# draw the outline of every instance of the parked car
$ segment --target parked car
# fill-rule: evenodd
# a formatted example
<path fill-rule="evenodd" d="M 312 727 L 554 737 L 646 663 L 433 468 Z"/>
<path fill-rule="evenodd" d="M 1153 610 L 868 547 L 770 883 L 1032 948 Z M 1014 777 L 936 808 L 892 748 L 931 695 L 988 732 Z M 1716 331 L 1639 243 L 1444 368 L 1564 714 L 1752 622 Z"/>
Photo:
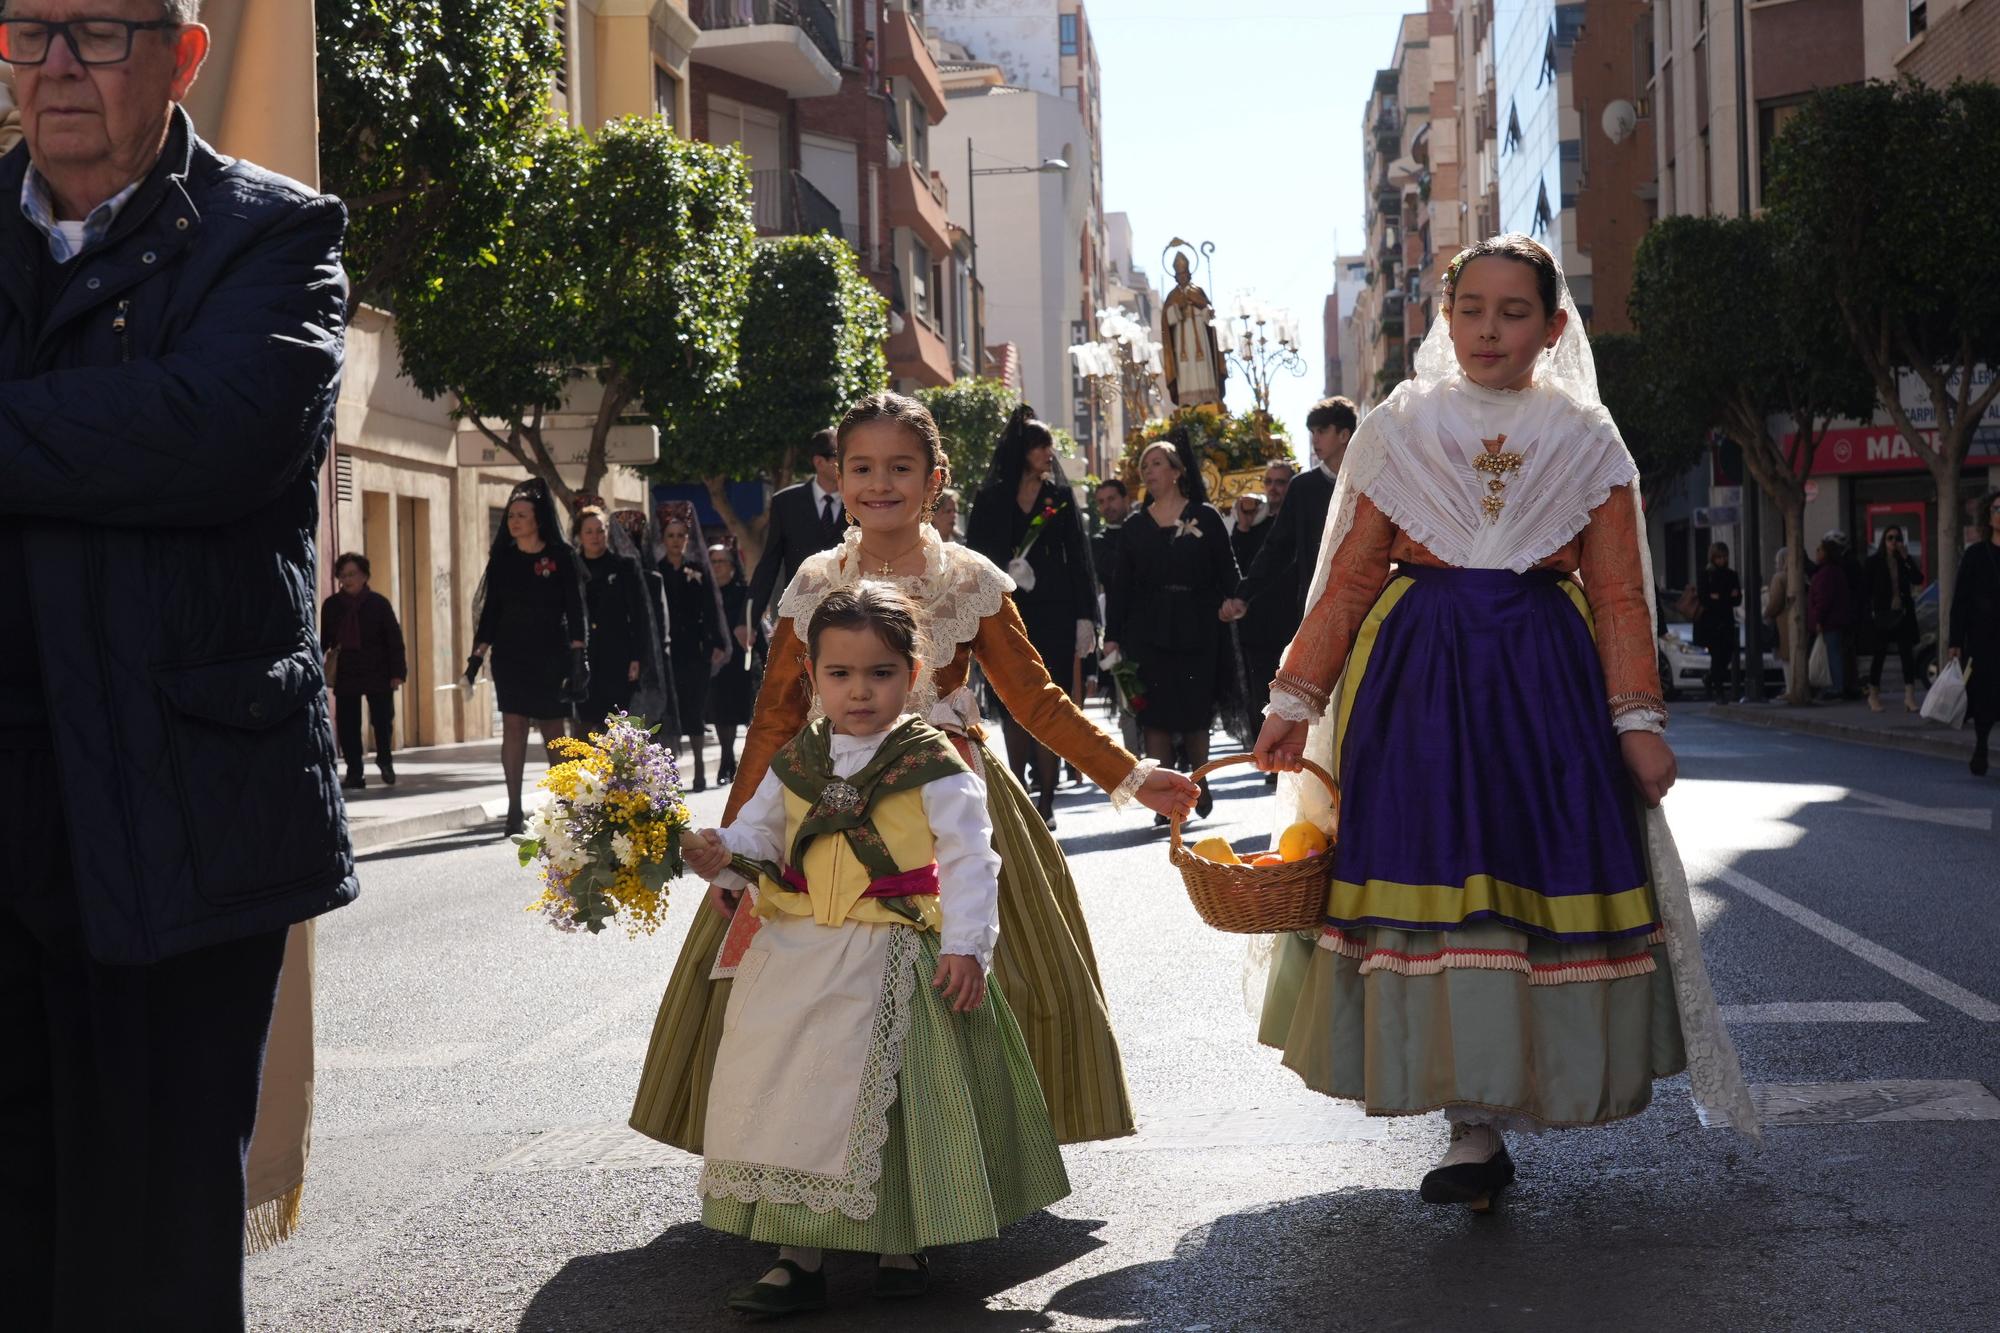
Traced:
<path fill-rule="evenodd" d="M 1685 694 L 1704 695 L 1711 662 L 1709 653 L 1692 642 L 1693 626 L 1674 604 L 1678 596 L 1661 588 L 1658 592 L 1659 619 L 1656 625 L 1659 672 L 1664 696 L 1670 702 Z M 1788 664 L 1778 660 L 1768 649 L 1762 663 L 1766 696 L 1774 696 L 1784 692 L 1789 684 Z M 1740 607 L 1737 612 L 1740 657 L 1747 662 L 1747 653 L 1743 653 L 1743 613 Z"/>

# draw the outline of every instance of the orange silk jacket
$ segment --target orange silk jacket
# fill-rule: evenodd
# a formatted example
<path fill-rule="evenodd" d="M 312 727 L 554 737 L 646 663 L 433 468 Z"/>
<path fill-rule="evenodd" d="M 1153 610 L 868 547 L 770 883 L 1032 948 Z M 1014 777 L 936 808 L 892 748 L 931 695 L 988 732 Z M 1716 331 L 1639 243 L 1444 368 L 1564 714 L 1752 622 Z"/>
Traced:
<path fill-rule="evenodd" d="M 981 619 L 975 639 L 956 645 L 952 659 L 936 675 L 937 696 L 943 700 L 965 685 L 975 658 L 1007 709 L 1039 742 L 1061 755 L 1106 791 L 1115 791 L 1130 775 L 1139 761 L 1090 720 L 1052 680 L 1029 638 L 1012 598 L 1002 597 L 999 610 Z M 775 752 L 805 727 L 813 695 L 807 654 L 790 618 L 778 621 L 771 644 L 766 672 L 722 821 L 727 825 L 756 789 Z"/>
<path fill-rule="evenodd" d="M 1630 490 L 1619 488 L 1594 510 L 1582 532 L 1536 566 L 1578 576 L 1592 613 L 1598 653 L 1603 666 L 1611 717 L 1643 709 L 1664 711 L 1655 640 L 1638 549 L 1640 516 Z M 1356 634 L 1391 576 L 1392 563 L 1444 567 L 1446 563 L 1401 531 L 1365 494 L 1358 498 L 1353 526 L 1333 555 L 1329 581 L 1285 655 L 1277 686 L 1322 707 L 1343 671 Z"/>

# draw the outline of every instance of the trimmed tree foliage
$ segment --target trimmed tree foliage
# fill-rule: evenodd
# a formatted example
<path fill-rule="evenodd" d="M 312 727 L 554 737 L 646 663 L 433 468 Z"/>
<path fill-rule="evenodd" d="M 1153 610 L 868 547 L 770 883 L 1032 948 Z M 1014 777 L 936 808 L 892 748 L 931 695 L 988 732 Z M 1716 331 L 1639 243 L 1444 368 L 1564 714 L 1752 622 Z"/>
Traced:
<path fill-rule="evenodd" d="M 569 406 L 590 416 L 593 433 L 580 490 L 593 493 L 602 485 L 607 434 L 622 417 L 674 415 L 722 393 L 734 367 L 753 242 L 747 173 L 737 150 L 683 140 L 657 118 L 636 118 L 608 125 L 596 136 L 557 124 L 547 127 L 492 242 L 477 252 L 443 256 L 429 281 L 410 285 L 398 301 L 398 330 L 405 372 L 427 396 L 450 396 L 454 411 L 548 485 L 565 504 L 572 500 L 542 436 L 546 415 Z"/>
<path fill-rule="evenodd" d="M 1781 249 L 1778 228 L 1770 219 L 1678 216 L 1663 219 L 1647 232 L 1637 253 L 1630 307 L 1660 394 L 1680 405 L 1689 419 L 1723 429 L 1742 449 L 1745 464 L 1781 512 L 1788 551 L 1787 586 L 1804 588 L 1804 488 L 1815 452 L 1833 419 L 1867 415 L 1874 393 L 1867 374 L 1839 334 L 1839 313 L 1829 290 L 1790 248 Z M 1795 598 L 1788 614 L 1791 651 L 1789 698 L 1799 704 L 1810 698 L 1802 598 Z M 1791 444 L 1782 443 L 1769 424 L 1774 416 L 1791 421 Z"/>
<path fill-rule="evenodd" d="M 767 478 L 775 487 L 790 483 L 815 432 L 834 424 L 852 401 L 886 388 L 887 302 L 862 274 L 853 251 L 837 237 L 825 234 L 757 241 L 750 259 L 736 375 L 702 394 L 683 397 L 657 412 L 663 435 L 661 461 L 651 474 L 660 481 L 702 482 L 753 564 L 761 549 L 766 516 L 746 525 L 728 502 L 725 486 L 730 479 Z"/>
<path fill-rule="evenodd" d="M 319 136 L 324 189 L 343 197 L 351 213 L 344 256 L 353 285 L 352 313 L 364 302 L 390 304 L 400 283 L 426 278 L 434 258 L 483 248 L 526 171 L 526 149 L 546 118 L 547 90 L 563 59 L 550 19 L 563 0 L 318 0 L 316 9 Z"/>
<path fill-rule="evenodd" d="M 1003 382 L 992 378 L 965 378 L 946 385 L 922 389 L 917 394 L 938 424 L 950 464 L 952 483 L 969 490 L 984 483 L 996 445 L 1008 419 L 1021 402 L 1021 396 Z"/>
<path fill-rule="evenodd" d="M 1790 119 L 1774 145 L 1768 204 L 1803 264 L 1811 266 L 1837 306 L 1841 325 L 1902 437 L 1928 467 L 1937 490 L 1940 617 L 1948 617 L 1965 518 L 1958 494 L 1960 476 L 1977 424 L 2000 390 L 2000 377 L 1975 386 L 1974 367 L 2000 365 L 2000 170 L 2000 86 L 1962 81 L 1943 91 L 1909 81 L 1821 89 Z M 1902 408 L 1900 371 L 1911 372 L 1923 383 L 1936 413 L 1936 435 L 1927 435 Z"/>
<path fill-rule="evenodd" d="M 1675 393 L 1660 379 L 1652 351 L 1637 333 L 1612 332 L 1594 335 L 1590 341 L 1602 398 L 1640 470 L 1642 490 L 1648 494 L 1687 472 L 1704 454 L 1711 424 L 1685 396 Z"/>

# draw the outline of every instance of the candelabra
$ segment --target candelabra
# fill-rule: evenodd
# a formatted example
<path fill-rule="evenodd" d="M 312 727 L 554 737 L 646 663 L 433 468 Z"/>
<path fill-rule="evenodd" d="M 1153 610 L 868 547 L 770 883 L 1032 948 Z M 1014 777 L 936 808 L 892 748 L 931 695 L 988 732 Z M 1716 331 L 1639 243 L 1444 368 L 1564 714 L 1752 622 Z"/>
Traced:
<path fill-rule="evenodd" d="M 1268 306 L 1247 293 L 1238 295 L 1227 317 L 1215 320 L 1218 338 L 1229 361 L 1243 374 L 1251 389 L 1256 410 L 1269 414 L 1272 385 L 1277 375 L 1305 376 L 1308 367 L 1299 350 L 1298 324 L 1291 310 Z"/>
<path fill-rule="evenodd" d="M 1097 340 L 1069 347 L 1078 374 L 1085 379 L 1105 410 L 1115 403 L 1121 407 L 1127 431 L 1154 416 L 1158 401 L 1158 379 L 1162 369 L 1161 344 L 1152 338 L 1150 330 L 1135 319 L 1122 307 L 1097 311 Z"/>

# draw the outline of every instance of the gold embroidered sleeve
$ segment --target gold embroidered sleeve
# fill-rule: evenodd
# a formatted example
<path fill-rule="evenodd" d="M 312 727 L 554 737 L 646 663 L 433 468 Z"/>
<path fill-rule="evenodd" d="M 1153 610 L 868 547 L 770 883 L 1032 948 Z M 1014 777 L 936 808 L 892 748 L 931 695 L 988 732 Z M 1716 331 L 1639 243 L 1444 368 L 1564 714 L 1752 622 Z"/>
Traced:
<path fill-rule="evenodd" d="M 1593 615 L 1597 647 L 1605 676 L 1609 706 L 1613 715 L 1640 710 L 1665 711 L 1657 662 L 1658 652 L 1648 607 L 1639 550 L 1640 516 L 1630 488 L 1619 487 L 1594 510 L 1581 536 L 1579 572 Z"/>
<path fill-rule="evenodd" d="M 1285 654 L 1274 688 L 1306 701 L 1316 709 L 1323 709 L 1340 675 L 1357 632 L 1388 579 L 1390 550 L 1397 531 L 1388 518 L 1364 495 L 1358 498 L 1353 525 L 1332 555 L 1328 582 L 1318 602 L 1314 605 Z"/>
<path fill-rule="evenodd" d="M 972 652 L 1010 714 L 1042 744 L 1066 759 L 1107 792 L 1116 792 L 1136 766 L 1137 760 L 1086 716 L 1051 678 L 1031 643 L 1012 598 L 1003 598 L 999 610 L 982 618 Z"/>
<path fill-rule="evenodd" d="M 765 673 L 753 717 L 746 733 L 736 775 L 724 810 L 723 825 L 728 825 L 755 792 L 776 753 L 804 728 L 811 707 L 811 686 L 805 646 L 795 633 L 791 619 L 779 619 L 770 643 Z"/>

